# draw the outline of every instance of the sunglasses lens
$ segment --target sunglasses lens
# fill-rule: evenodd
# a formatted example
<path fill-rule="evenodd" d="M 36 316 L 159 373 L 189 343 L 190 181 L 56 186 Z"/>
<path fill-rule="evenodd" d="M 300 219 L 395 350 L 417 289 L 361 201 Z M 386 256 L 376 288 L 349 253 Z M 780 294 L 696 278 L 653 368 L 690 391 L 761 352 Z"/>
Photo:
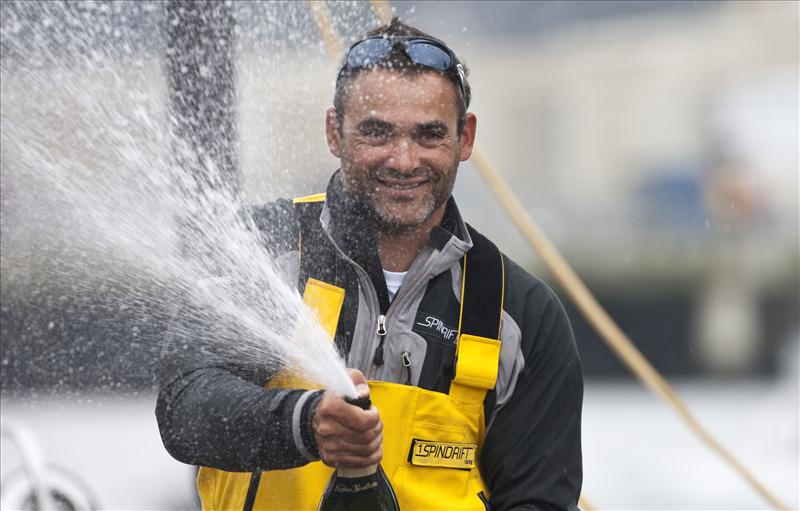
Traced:
<path fill-rule="evenodd" d="M 410 41 L 407 47 L 407 54 L 417 64 L 442 71 L 447 71 L 451 65 L 451 59 L 447 52 L 441 48 L 428 42 L 422 41 Z"/>
<path fill-rule="evenodd" d="M 351 49 L 347 57 L 347 66 L 353 69 L 369 66 L 375 64 L 390 53 L 392 45 L 391 40 L 380 38 L 372 38 L 360 42 Z"/>

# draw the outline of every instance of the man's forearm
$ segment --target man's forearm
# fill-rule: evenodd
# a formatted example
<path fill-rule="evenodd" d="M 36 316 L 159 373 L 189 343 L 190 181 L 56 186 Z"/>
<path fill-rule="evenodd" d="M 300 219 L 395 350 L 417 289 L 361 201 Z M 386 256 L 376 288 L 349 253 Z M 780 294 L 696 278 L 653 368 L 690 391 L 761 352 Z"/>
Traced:
<path fill-rule="evenodd" d="M 293 389 L 265 389 L 221 368 L 211 367 L 196 370 L 161 385 L 156 411 L 160 431 L 165 446 L 172 456 L 185 463 L 213 467 L 231 471 L 256 471 L 300 466 L 316 458 L 317 452 L 310 426 L 311 411 L 320 393 Z"/>
<path fill-rule="evenodd" d="M 499 411 L 487 433 L 480 463 L 481 472 L 491 491 L 491 505 L 493 510 L 529 509 L 562 511 L 575 509 L 582 483 L 581 434 L 581 412 L 583 393 L 583 382 L 580 364 L 571 328 L 561 305 L 553 298 L 540 318 L 533 316 L 524 332 L 537 332 L 536 338 L 524 340 L 525 367 L 518 380 L 511 400 Z"/>

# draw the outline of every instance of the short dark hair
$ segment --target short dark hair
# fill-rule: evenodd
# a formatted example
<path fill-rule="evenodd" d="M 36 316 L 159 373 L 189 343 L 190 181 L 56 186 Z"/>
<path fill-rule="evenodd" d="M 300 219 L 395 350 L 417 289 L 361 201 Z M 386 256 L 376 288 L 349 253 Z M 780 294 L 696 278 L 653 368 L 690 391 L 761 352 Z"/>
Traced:
<path fill-rule="evenodd" d="M 460 98 L 457 131 L 459 137 L 465 123 L 466 114 L 471 98 L 471 89 L 467 79 L 469 71 L 462 61 L 463 73 L 463 99 L 458 76 L 452 73 L 442 72 L 414 63 L 402 50 L 395 48 L 388 57 L 371 67 L 395 70 L 403 74 L 414 75 L 424 72 L 439 73 L 452 82 L 456 90 L 456 96 Z M 405 23 L 395 16 L 388 24 L 380 26 L 364 34 L 359 40 L 375 37 L 416 36 L 433 40 L 448 48 L 443 41 Z M 340 71 L 337 78 L 334 100 L 337 125 L 340 131 L 342 126 L 347 89 L 353 79 L 363 68 L 345 72 Z"/>

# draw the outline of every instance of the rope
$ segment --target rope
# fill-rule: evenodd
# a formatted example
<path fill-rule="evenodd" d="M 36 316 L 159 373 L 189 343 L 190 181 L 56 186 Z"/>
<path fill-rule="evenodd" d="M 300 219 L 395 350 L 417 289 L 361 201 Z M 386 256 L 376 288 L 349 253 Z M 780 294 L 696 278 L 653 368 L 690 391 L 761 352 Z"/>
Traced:
<path fill-rule="evenodd" d="M 581 494 L 579 498 L 578 505 L 580 510 L 585 511 L 595 511 L 597 508 L 588 501 L 585 495 Z"/>
<path fill-rule="evenodd" d="M 320 31 L 328 53 L 333 59 L 337 59 L 342 54 L 343 50 L 342 44 L 333 27 L 328 10 L 323 0 L 305 0 L 308 6 L 317 26 Z"/>
<path fill-rule="evenodd" d="M 577 275 L 527 213 L 509 187 L 499 175 L 478 146 L 473 151 L 474 163 L 522 235 L 541 257 L 550 271 L 576 304 L 598 333 L 630 370 L 649 388 L 666 401 L 695 434 L 722 458 L 774 507 L 781 510 L 790 509 L 775 496 L 700 424 L 667 382 L 609 316 Z"/>
<path fill-rule="evenodd" d="M 373 11 L 379 19 L 381 23 L 386 24 L 390 23 L 392 16 L 393 18 L 394 13 L 388 1 L 386 0 L 369 0 Z"/>

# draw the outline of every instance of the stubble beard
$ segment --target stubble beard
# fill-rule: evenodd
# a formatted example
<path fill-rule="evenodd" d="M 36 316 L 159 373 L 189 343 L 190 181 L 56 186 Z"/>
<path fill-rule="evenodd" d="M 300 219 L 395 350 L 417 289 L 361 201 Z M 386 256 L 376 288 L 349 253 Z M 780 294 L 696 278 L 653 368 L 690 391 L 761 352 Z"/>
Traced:
<path fill-rule="evenodd" d="M 390 235 L 398 235 L 410 232 L 417 228 L 433 216 L 433 215 L 451 196 L 457 172 L 458 162 L 456 161 L 452 167 L 444 176 L 436 174 L 433 170 L 427 170 L 431 186 L 430 193 L 425 195 L 423 201 L 410 217 L 398 215 L 381 200 L 380 196 L 375 190 L 372 183 L 376 182 L 376 177 L 383 169 L 359 169 L 354 171 L 368 173 L 369 178 L 365 180 L 343 178 L 345 192 L 358 196 L 361 202 L 371 210 L 376 221 L 378 231 Z M 350 174 L 355 169 L 351 169 L 342 176 Z"/>
<path fill-rule="evenodd" d="M 434 188 L 431 192 L 424 197 L 424 201 L 411 217 L 401 218 L 393 213 L 387 206 L 379 201 L 375 193 L 371 194 L 369 201 L 371 207 L 375 214 L 378 230 L 383 233 L 391 235 L 398 235 L 405 234 L 413 230 L 422 224 L 431 217 L 436 210 L 444 201 L 439 201 L 439 195 Z"/>

